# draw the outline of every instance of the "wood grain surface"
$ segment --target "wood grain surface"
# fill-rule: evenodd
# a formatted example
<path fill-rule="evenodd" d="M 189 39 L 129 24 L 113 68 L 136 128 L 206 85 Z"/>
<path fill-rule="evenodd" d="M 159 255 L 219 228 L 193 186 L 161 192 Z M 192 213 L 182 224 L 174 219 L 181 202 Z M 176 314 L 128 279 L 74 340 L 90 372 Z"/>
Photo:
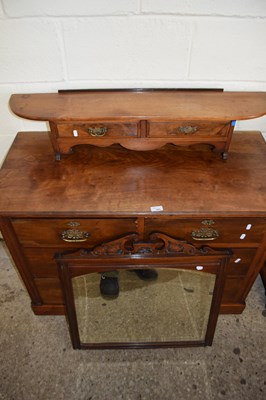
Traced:
<path fill-rule="evenodd" d="M 65 215 L 72 213 L 80 216 L 85 215 L 164 215 L 231 215 L 265 216 L 266 210 L 266 148 L 264 140 L 260 133 L 234 133 L 229 158 L 226 162 L 218 158 L 204 146 L 195 146 L 187 148 L 168 145 L 158 150 L 143 152 L 136 152 L 124 149 L 117 144 L 108 148 L 100 148 L 88 145 L 78 146 L 73 154 L 66 156 L 59 162 L 54 161 L 53 149 L 47 132 L 24 132 L 18 134 L 2 168 L 0 175 L 0 215 L 44 215 L 52 215 L 56 210 L 56 215 Z M 150 206 L 163 206 L 163 211 L 156 213 L 151 212 Z"/>
<path fill-rule="evenodd" d="M 206 120 L 213 121 L 250 119 L 266 115 L 266 92 L 239 92 L 191 91 L 160 90 L 156 91 L 93 91 L 88 92 L 64 93 L 20 94 L 11 95 L 10 104 L 11 110 L 19 116 L 28 119 L 50 121 L 68 121 L 111 120 L 115 121 L 133 119 L 149 119 L 161 121 L 166 120 L 187 120 L 191 119 L 201 121 Z"/>

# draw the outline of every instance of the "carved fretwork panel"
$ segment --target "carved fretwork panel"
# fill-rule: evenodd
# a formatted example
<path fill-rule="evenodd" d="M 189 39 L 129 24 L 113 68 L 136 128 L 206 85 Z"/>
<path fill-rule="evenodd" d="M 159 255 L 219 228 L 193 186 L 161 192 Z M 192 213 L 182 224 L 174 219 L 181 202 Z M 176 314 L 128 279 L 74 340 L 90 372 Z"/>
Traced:
<path fill-rule="evenodd" d="M 212 249 L 207 246 L 198 249 L 188 242 L 174 238 L 162 233 L 156 232 L 150 235 L 148 240 L 144 241 L 140 240 L 137 233 L 132 233 L 120 238 L 98 245 L 91 249 L 81 249 L 79 256 L 84 257 L 118 256 L 129 255 L 133 255 L 150 256 L 154 255 L 158 256 L 175 255 L 193 255 L 220 254 L 220 252 Z"/>

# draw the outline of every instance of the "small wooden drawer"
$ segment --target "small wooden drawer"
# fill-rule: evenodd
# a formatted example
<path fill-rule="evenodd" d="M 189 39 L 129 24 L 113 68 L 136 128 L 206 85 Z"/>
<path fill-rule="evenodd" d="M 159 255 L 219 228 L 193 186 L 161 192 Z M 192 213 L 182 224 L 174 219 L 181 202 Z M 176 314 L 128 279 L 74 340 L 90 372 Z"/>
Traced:
<path fill-rule="evenodd" d="M 203 245 L 209 245 L 212 247 L 219 245 L 234 247 L 233 244 L 238 244 L 245 248 L 247 242 L 257 247 L 266 231 L 266 218 L 226 218 L 176 219 L 147 219 L 146 224 L 146 231 L 148 236 L 152 232 L 162 232 L 179 239 L 185 240 L 194 244 Z"/>
<path fill-rule="evenodd" d="M 148 137 L 163 137 L 180 138 L 209 137 L 218 137 L 224 138 L 227 136 L 230 123 L 222 122 L 213 123 L 211 122 L 185 121 L 179 121 L 175 122 L 150 122 L 149 124 Z"/>
<path fill-rule="evenodd" d="M 48 245 L 55 248 L 62 247 L 75 247 L 92 246 L 127 234 L 136 231 L 135 219 L 114 219 L 110 218 L 108 219 L 28 219 L 15 219 L 12 221 L 15 232 L 21 244 L 26 247 L 31 247 Z"/>
<path fill-rule="evenodd" d="M 64 138 L 71 138 L 75 137 L 84 138 L 93 138 L 98 139 L 102 138 L 125 137 L 138 137 L 138 123 L 121 123 L 101 122 L 103 123 L 95 122 L 85 122 L 83 123 L 61 124 L 57 124 L 58 136 Z"/>

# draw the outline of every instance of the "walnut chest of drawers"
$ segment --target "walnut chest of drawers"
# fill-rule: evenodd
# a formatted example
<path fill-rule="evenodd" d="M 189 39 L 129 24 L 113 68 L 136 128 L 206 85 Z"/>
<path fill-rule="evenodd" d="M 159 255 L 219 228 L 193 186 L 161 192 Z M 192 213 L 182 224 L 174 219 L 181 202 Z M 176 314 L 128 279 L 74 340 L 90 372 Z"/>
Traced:
<path fill-rule="evenodd" d="M 266 173 L 265 163 L 266 159 L 265 143 L 260 133 L 234 133 L 229 159 L 225 162 L 203 146 L 197 146 L 192 150 L 186 147 L 181 148 L 171 145 L 148 152 L 134 152 L 117 145 L 110 147 L 81 146 L 72 154 L 58 162 L 54 158 L 53 149 L 47 132 L 24 132 L 18 134 L 11 148 L 0 173 L 0 229 L 30 296 L 33 310 L 36 314 L 65 314 L 64 302 L 56 264 L 54 257 L 56 253 L 85 247 L 89 248 L 135 233 L 145 241 L 154 231 L 190 243 L 199 248 L 204 245 L 217 249 L 232 249 L 233 253 L 228 267 L 220 313 L 241 313 L 245 307 L 245 300 L 265 260 L 266 244 L 266 203 L 265 199 Z M 160 206 L 160 211 L 151 211 L 154 206 Z"/>
<path fill-rule="evenodd" d="M 266 114 L 266 92 L 225 92 L 217 90 L 176 90 L 172 89 L 150 90 L 96 90 L 38 94 L 14 94 L 10 100 L 10 106 L 14 113 L 24 118 L 36 120 L 49 121 L 51 130 L 50 136 L 57 160 L 60 160 L 62 154 L 70 154 L 76 146 L 82 144 L 91 144 L 102 147 L 118 143 L 125 148 L 133 150 L 151 150 L 159 148 L 169 143 L 181 146 L 185 146 L 203 143 L 210 145 L 215 152 L 221 153 L 223 158 L 227 159 L 231 139 L 236 120 L 242 120 L 259 117 Z"/>

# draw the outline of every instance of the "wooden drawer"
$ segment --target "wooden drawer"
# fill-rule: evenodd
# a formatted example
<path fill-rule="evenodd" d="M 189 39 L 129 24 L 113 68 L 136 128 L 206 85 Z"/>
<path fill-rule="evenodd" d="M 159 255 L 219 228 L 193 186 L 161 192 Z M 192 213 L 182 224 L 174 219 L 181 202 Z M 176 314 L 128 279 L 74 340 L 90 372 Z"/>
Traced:
<path fill-rule="evenodd" d="M 186 121 L 178 121 L 176 122 L 150 122 L 148 136 L 151 137 L 169 137 L 176 138 L 193 137 L 219 137 L 223 138 L 227 136 L 230 124 L 223 122 L 214 123 L 210 122 Z"/>
<path fill-rule="evenodd" d="M 100 243 L 104 241 L 113 239 L 120 236 L 136 231 L 135 219 L 113 219 L 108 219 L 25 219 L 14 219 L 12 222 L 14 229 L 21 244 L 30 247 L 46 245 L 53 247 L 73 247 L 92 246 Z M 80 240 L 75 241 L 78 236 Z"/>
<path fill-rule="evenodd" d="M 209 244 L 212 247 L 223 244 L 227 247 L 234 247 L 234 244 L 238 244 L 244 247 L 248 243 L 254 245 L 258 245 L 262 237 L 266 232 L 266 218 L 233 218 L 197 219 L 157 219 L 146 219 L 146 232 L 147 236 L 152 232 L 162 232 L 179 239 L 183 239 L 194 244 L 205 245 Z"/>
<path fill-rule="evenodd" d="M 108 138 L 117 137 L 138 137 L 138 123 L 117 123 L 105 122 L 101 123 L 97 122 L 85 122 L 83 123 L 59 124 L 57 125 L 58 137 L 71 138 L 75 137 L 84 138 L 92 138 L 99 139 L 102 137 Z"/>
<path fill-rule="evenodd" d="M 51 277 L 55 278 L 58 277 L 57 265 L 55 261 L 54 256 L 56 252 L 65 251 L 65 249 L 50 247 L 41 247 L 39 248 L 24 248 L 23 251 L 28 267 L 33 276 L 37 278 L 46 278 Z M 248 271 L 253 258 L 256 253 L 256 249 L 250 248 L 251 249 L 233 248 L 233 254 L 229 262 L 227 270 L 227 275 L 234 276 L 244 276 Z"/>

